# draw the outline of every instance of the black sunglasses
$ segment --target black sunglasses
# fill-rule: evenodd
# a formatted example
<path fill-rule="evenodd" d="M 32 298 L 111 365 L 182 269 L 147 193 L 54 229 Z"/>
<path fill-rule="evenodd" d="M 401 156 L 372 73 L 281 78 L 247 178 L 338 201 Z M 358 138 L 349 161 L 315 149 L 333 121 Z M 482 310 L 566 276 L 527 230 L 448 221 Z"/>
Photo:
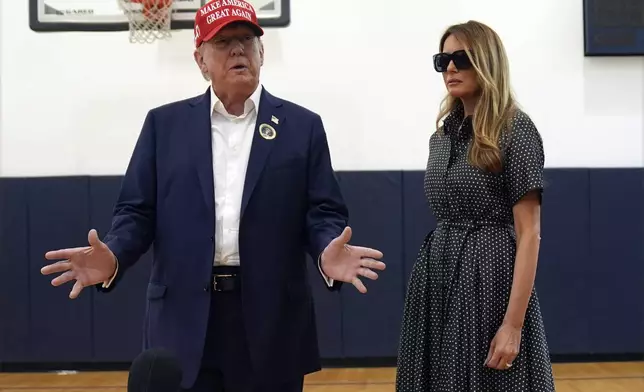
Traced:
<path fill-rule="evenodd" d="M 433 63 L 435 71 L 440 73 L 446 72 L 450 62 L 454 61 L 454 66 L 459 70 L 465 70 L 471 68 L 472 64 L 464 49 L 454 52 L 450 54 L 446 53 L 438 53 L 433 56 Z"/>

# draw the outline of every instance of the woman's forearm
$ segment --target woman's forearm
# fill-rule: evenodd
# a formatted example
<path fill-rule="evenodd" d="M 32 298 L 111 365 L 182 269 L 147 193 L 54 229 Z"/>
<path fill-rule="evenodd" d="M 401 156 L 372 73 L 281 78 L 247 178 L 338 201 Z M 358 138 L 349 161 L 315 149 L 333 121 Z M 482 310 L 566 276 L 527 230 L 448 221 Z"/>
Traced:
<path fill-rule="evenodd" d="M 522 328 L 527 308 L 535 281 L 540 243 L 540 234 L 533 229 L 518 236 L 513 280 L 510 297 L 504 320 L 504 324 L 508 324 L 520 328 Z"/>

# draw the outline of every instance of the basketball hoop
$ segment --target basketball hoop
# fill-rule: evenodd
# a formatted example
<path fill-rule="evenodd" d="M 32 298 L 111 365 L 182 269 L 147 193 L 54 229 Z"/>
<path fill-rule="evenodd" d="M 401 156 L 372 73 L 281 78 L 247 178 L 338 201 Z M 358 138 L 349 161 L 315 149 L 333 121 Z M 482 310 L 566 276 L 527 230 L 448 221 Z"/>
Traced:
<path fill-rule="evenodd" d="M 172 12 L 173 0 L 117 0 L 121 8 L 128 19 L 130 33 L 129 38 L 131 43 L 151 43 L 158 39 L 166 39 L 171 37 L 170 27 L 172 16 Z"/>

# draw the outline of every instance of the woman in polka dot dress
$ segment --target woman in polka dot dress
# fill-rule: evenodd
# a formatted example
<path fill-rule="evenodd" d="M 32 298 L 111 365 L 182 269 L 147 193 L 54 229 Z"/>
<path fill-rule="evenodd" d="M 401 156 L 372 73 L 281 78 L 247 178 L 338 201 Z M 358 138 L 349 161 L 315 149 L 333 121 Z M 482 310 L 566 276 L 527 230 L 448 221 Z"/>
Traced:
<path fill-rule="evenodd" d="M 428 163 L 424 182 L 425 194 L 438 221 L 437 226 L 425 239 L 410 277 L 404 312 L 399 352 L 396 388 L 397 392 L 551 392 L 555 390 L 545 332 L 534 284 L 540 239 L 540 209 L 543 180 L 544 154 L 541 136 L 530 118 L 516 106 L 510 90 L 508 61 L 502 43 L 495 32 L 483 24 L 471 21 L 448 29 L 440 41 L 440 53 L 434 57 L 435 70 L 442 73 L 448 93 L 437 121 L 438 130 L 430 138 Z"/>

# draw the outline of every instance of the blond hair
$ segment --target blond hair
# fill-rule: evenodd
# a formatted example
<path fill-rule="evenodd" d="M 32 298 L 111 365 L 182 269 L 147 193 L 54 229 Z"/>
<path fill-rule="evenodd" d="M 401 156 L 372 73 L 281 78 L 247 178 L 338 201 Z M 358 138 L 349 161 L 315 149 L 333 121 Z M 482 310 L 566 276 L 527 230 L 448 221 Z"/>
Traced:
<path fill-rule="evenodd" d="M 511 90 L 509 74 L 509 62 L 502 41 L 494 30 L 482 23 L 475 21 L 470 21 L 466 23 L 453 25 L 446 30 L 440 41 L 439 49 L 442 53 L 444 43 L 451 34 L 463 45 L 476 73 L 480 90 L 472 121 L 473 131 L 473 142 L 469 151 L 468 160 L 470 164 L 487 171 L 496 172 L 500 171 L 502 167 L 501 150 L 499 146 L 499 141 L 504 131 L 509 125 L 517 106 Z M 440 122 L 459 105 L 460 99 L 448 94 L 442 101 L 436 124 L 437 128 L 441 130 Z"/>

